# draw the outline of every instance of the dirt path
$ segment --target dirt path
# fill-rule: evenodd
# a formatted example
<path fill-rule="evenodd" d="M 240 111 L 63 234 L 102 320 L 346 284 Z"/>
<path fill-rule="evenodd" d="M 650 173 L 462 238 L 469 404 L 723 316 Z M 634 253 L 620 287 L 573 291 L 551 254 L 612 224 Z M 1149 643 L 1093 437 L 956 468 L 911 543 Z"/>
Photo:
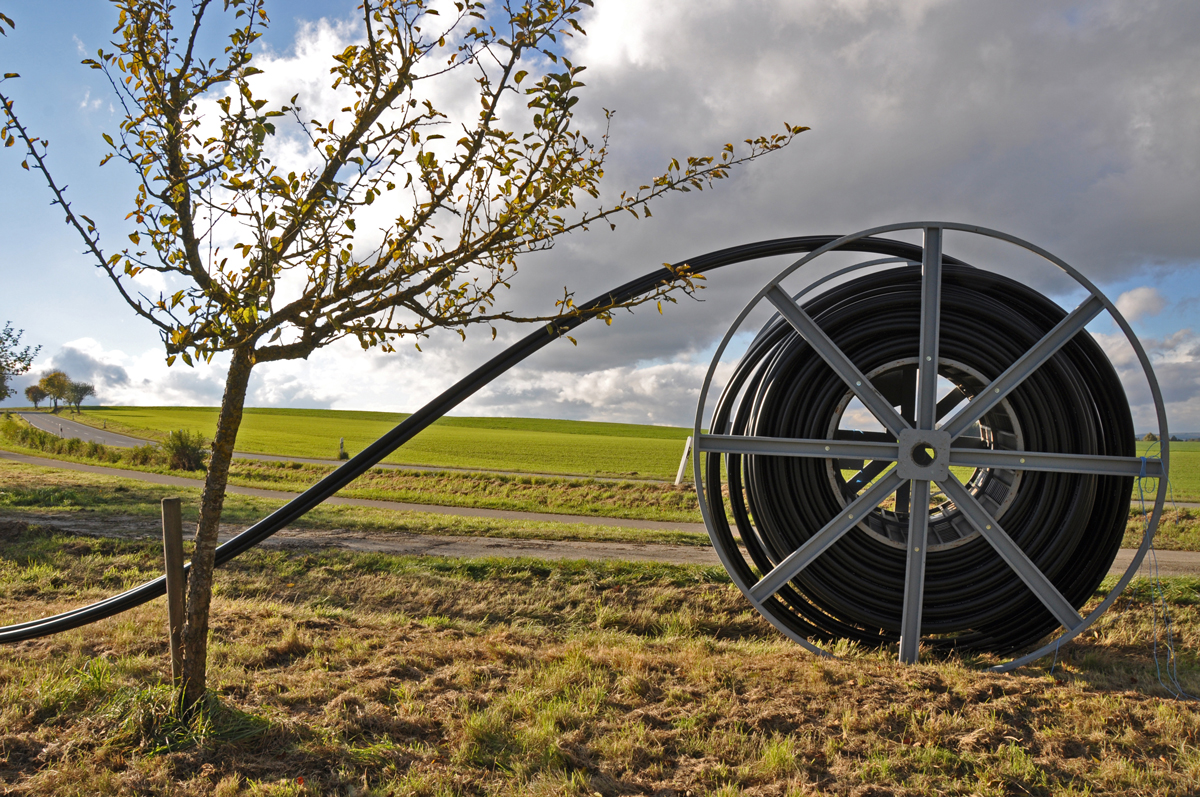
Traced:
<path fill-rule="evenodd" d="M 267 547 L 298 548 L 341 548 L 345 550 L 419 556 L 428 555 L 469 558 L 488 557 L 533 557 L 551 560 L 590 560 L 653 561 L 681 564 L 720 565 L 712 548 L 682 545 L 601 542 L 524 540 L 484 537 L 424 535 L 399 532 L 373 532 L 285 528 L 261 544 Z M 110 515 L 91 512 L 28 512 L 0 510 L 0 520 L 21 522 L 49 527 L 66 533 L 119 538 L 157 538 L 162 535 L 159 519 L 140 516 Z M 242 525 L 222 524 L 219 541 L 226 542 L 245 529 Z"/>
<path fill-rule="evenodd" d="M 591 560 L 652 561 L 678 564 L 719 566 L 720 562 L 712 548 L 674 545 L 573 541 L 550 541 L 408 534 L 400 532 L 371 532 L 286 528 L 264 542 L 263 546 L 289 549 L 334 548 L 356 551 L 418 556 L 428 555 L 465 558 L 496 557 L 512 558 L 529 557 L 551 560 Z M 107 515 L 90 512 L 34 512 L 0 511 L 0 520 L 11 520 L 51 527 L 66 533 L 125 538 L 156 538 L 162 533 L 158 519 L 139 516 Z M 1159 576 L 1200 576 L 1200 552 L 1158 551 L 1156 555 Z M 1123 574 L 1135 552 L 1130 549 L 1121 549 L 1110 572 L 1115 575 Z M 247 527 L 223 524 L 219 540 L 224 543 Z M 1139 570 L 1141 576 L 1154 575 L 1148 557 Z"/>

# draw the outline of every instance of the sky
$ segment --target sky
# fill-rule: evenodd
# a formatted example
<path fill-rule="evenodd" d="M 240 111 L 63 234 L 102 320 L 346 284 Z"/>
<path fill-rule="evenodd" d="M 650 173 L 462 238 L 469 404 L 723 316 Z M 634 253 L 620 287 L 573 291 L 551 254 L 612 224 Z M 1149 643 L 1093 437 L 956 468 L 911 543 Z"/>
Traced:
<path fill-rule="evenodd" d="M 564 53 L 587 68 L 578 115 L 583 130 L 599 135 L 607 108 L 614 112 L 604 186 L 608 198 L 663 172 L 670 159 L 717 152 L 725 143 L 782 131 L 784 122 L 811 127 L 785 149 L 748 165 L 708 192 L 671 195 L 654 206 L 652 218 L 569 236 L 550 251 L 525 257 L 503 304 L 521 312 L 551 312 L 565 285 L 583 300 L 659 266 L 732 245 L 792 235 L 841 234 L 899 221 L 944 220 L 986 226 L 1029 240 L 1068 261 L 1117 303 L 1150 354 L 1166 400 L 1172 431 L 1200 431 L 1200 5 L 1192 0 L 972 1 L 798 0 L 598 0 L 580 21 L 589 34 L 564 43 Z M 0 152 L 0 319 L 25 330 L 23 341 L 43 347 L 28 379 L 53 367 L 94 383 L 104 404 L 217 405 L 226 364 L 167 367 L 162 344 L 83 255 L 37 177 L 20 169 L 19 147 Z M 716 344 L 747 300 L 790 261 L 774 259 L 713 273 L 698 300 L 619 313 L 611 327 L 596 323 L 547 348 L 470 399 L 456 413 L 691 425 L 700 385 Z M 96 219 L 104 241 L 114 244 L 127 236 L 132 183 L 116 162 L 96 168 L 122 116 L 101 74 L 78 64 L 109 40 L 116 14 L 98 1 L 0 2 L 18 27 L 0 42 L 0 70 L 22 74 L 4 85 L 25 124 L 51 141 L 51 164 L 78 210 Z M 512 325 L 491 341 L 487 331 L 442 336 L 386 354 L 343 342 L 301 360 L 258 366 L 246 405 L 411 411 L 529 330 Z M 327 104 L 331 57 L 357 38 L 353 2 L 294 0 L 267 5 L 273 24 L 256 51 L 263 95 Z M 947 252 L 1022 280 L 1070 309 L 1083 294 L 1054 270 L 964 238 L 947 237 Z M 1111 320 L 1104 315 L 1088 328 L 1109 351 L 1124 380 L 1139 431 L 1154 428 L 1145 382 Z M 453 85 L 442 96 L 447 108 L 467 107 Z"/>

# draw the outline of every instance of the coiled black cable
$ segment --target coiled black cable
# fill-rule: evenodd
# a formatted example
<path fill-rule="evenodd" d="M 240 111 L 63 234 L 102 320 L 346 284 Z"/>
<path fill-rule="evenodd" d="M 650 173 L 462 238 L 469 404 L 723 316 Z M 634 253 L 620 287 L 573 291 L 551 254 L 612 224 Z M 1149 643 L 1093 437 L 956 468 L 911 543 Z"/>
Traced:
<path fill-rule="evenodd" d="M 1122 542 L 1133 478 L 1025 471 L 1017 480 L 980 470 L 967 486 L 1003 510 L 996 520 L 1075 608 L 1082 607 L 1107 573 Z M 770 570 L 829 522 L 854 496 L 856 489 L 844 483 L 838 463 L 825 459 L 728 454 L 709 457 L 705 466 L 706 496 L 712 510 L 715 540 L 748 583 Z M 1080 333 L 1008 396 L 1005 404 L 982 419 L 983 445 L 1011 449 L 1016 435 L 1023 450 L 1113 456 L 1134 456 L 1134 427 L 1121 383 L 1106 355 L 1089 335 Z M 764 611 L 795 633 L 813 640 L 844 638 L 874 645 L 899 640 L 905 573 L 906 547 L 875 530 L 888 525 L 907 529 L 907 513 L 880 509 L 841 539 L 762 606 Z M 1026 647 L 1060 625 L 983 538 L 967 533 L 954 538 L 954 527 L 966 527 L 951 504 L 939 509 L 938 524 L 953 539 L 927 549 L 922 630 L 933 644 L 1006 653 Z M 713 433 L 811 439 L 847 435 L 836 430 L 850 393 L 844 382 L 786 322 L 776 319 L 757 337 L 736 368 L 713 412 Z M 968 398 L 1003 371 L 1066 315 L 1062 309 L 1028 287 L 994 274 L 951 264 L 943 267 L 939 372 Z M 906 363 L 914 373 L 919 341 L 921 275 L 919 267 L 907 266 L 857 278 L 808 301 L 804 309 L 865 374 L 879 373 L 878 388 L 901 407 Z M 889 395 L 881 385 L 890 378 L 899 394 Z M 732 528 L 736 527 L 746 553 L 740 551 Z"/>

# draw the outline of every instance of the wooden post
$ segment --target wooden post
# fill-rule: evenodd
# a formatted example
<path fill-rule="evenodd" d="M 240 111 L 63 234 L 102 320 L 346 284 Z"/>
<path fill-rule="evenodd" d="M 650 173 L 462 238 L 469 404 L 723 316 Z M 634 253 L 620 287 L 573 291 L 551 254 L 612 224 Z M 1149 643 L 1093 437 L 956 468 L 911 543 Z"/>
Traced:
<path fill-rule="evenodd" d="M 185 603 L 182 534 L 181 498 L 166 498 L 161 501 L 163 529 L 164 554 L 168 608 L 168 625 L 172 675 L 175 685 L 180 687 L 182 679 L 182 632 L 185 619 Z"/>

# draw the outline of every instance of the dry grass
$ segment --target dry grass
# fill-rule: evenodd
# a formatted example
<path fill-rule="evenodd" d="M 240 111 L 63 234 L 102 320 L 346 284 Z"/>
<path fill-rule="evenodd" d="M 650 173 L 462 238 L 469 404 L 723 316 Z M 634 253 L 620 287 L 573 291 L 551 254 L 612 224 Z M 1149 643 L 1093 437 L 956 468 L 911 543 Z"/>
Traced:
<path fill-rule="evenodd" d="M 1168 505 L 1160 521 L 1154 540 L 1155 547 L 1162 550 L 1200 551 L 1200 510 L 1174 508 Z M 1143 539 L 1145 529 L 1146 517 L 1140 511 L 1136 510 L 1131 513 L 1122 547 L 1133 548 L 1139 547 Z"/>
<path fill-rule="evenodd" d="M 214 699 L 201 719 L 186 725 L 170 719 L 161 601 L 88 628 L 0 649 L 0 783 L 14 794 L 765 794 L 1185 794 L 1200 791 L 1200 706 L 1164 697 L 1150 656 L 1151 590 L 1141 583 L 1082 640 L 1063 649 L 1057 659 L 1009 676 L 985 672 L 986 659 L 942 658 L 908 669 L 893 663 L 894 652 L 842 648 L 842 660 L 818 660 L 778 636 L 716 569 L 611 563 L 422 559 L 321 552 L 254 551 L 220 573 L 212 646 Z M 162 562 L 156 544 L 62 536 L 10 523 L 0 530 L 0 620 L 28 619 L 105 595 L 154 573 Z M 1197 579 L 1168 583 L 1185 687 L 1199 692 Z"/>

